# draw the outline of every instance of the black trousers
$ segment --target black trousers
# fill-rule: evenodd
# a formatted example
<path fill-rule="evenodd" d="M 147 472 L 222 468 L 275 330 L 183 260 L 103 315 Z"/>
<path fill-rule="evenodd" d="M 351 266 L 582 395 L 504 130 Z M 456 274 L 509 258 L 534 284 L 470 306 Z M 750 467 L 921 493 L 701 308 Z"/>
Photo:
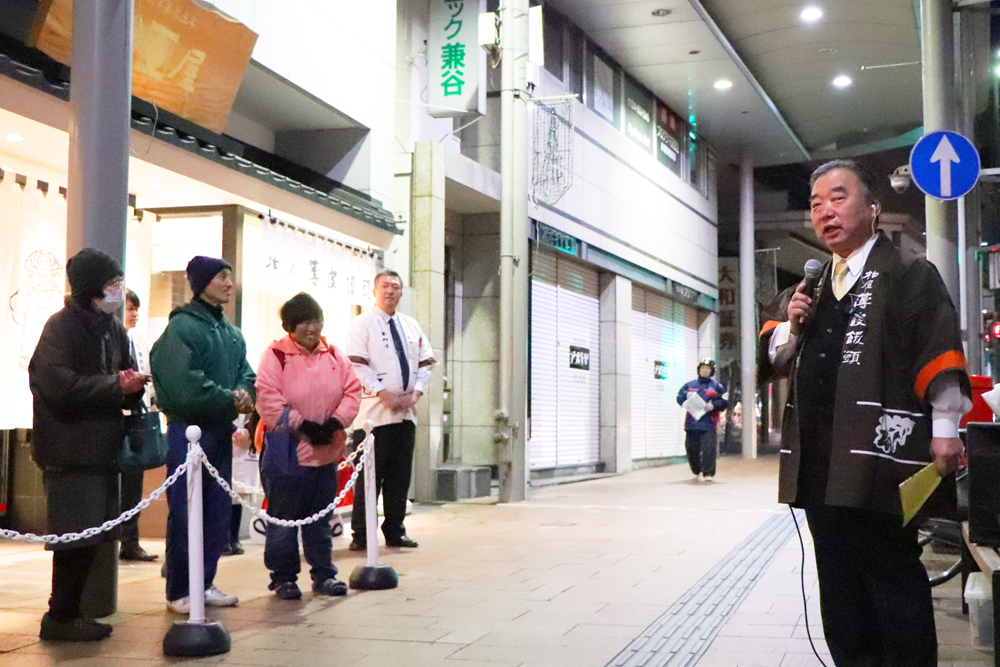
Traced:
<path fill-rule="evenodd" d="M 930 586 L 925 568 L 920 560 L 921 548 L 917 543 L 916 527 L 902 528 L 900 517 L 851 508 L 820 506 L 806 509 L 807 521 L 814 540 L 820 592 L 820 603 L 825 637 L 836 667 L 929 667 L 937 665 L 937 641 Z"/>
<path fill-rule="evenodd" d="M 687 457 L 693 475 L 703 474 L 707 477 L 712 477 L 716 474 L 717 440 L 715 431 L 686 431 L 685 445 Z"/>
<path fill-rule="evenodd" d="M 373 428 L 376 464 L 376 497 L 380 491 L 383 495 L 384 519 L 382 525 L 382 532 L 387 542 L 396 541 L 405 535 L 404 521 L 407 496 L 410 482 L 415 441 L 415 424 L 411 420 Z M 364 484 L 364 470 L 356 481 L 352 517 L 352 530 L 355 540 L 364 543 L 366 539 Z"/>
<path fill-rule="evenodd" d="M 120 485 L 121 507 L 123 511 L 133 508 L 142 500 L 144 471 L 122 471 L 120 477 Z M 126 548 L 137 547 L 139 543 L 139 513 L 137 515 L 122 525 L 121 545 Z"/>
<path fill-rule="evenodd" d="M 63 622 L 81 617 L 80 607 L 84 587 L 96 557 L 97 545 L 53 551 L 52 588 L 49 603 L 49 616 Z"/>

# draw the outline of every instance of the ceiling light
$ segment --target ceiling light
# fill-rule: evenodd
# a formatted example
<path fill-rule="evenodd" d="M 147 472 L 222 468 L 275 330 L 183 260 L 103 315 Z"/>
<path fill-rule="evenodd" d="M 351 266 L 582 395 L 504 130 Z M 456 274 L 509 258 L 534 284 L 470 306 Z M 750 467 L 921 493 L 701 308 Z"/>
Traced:
<path fill-rule="evenodd" d="M 672 9 L 666 8 L 659 8 L 652 11 L 652 15 L 659 18 L 666 17 L 672 13 Z"/>
<path fill-rule="evenodd" d="M 830 47 L 821 48 L 818 52 L 821 54 L 828 55 L 836 54 L 838 51 L 838 49 Z"/>
<path fill-rule="evenodd" d="M 15 133 L 11 133 L 6 136 L 6 140 L 13 142 L 21 142 L 26 141 L 24 137 Z"/>
<path fill-rule="evenodd" d="M 690 50 L 689 53 L 691 55 L 697 55 L 701 53 L 702 52 L 698 49 L 692 49 L 694 50 Z"/>
<path fill-rule="evenodd" d="M 843 89 L 848 87 L 852 85 L 852 80 L 850 76 L 844 75 L 839 75 L 833 79 L 832 83 L 835 87 Z"/>
<path fill-rule="evenodd" d="M 800 14 L 800 18 L 803 22 L 812 23 L 819 21 L 824 16 L 822 9 L 814 5 L 810 5 L 803 9 Z"/>
<path fill-rule="evenodd" d="M 714 88 L 721 91 L 730 89 L 733 85 L 732 81 L 725 79 L 719 79 L 714 84 Z"/>
<path fill-rule="evenodd" d="M 149 189 L 155 190 L 159 190 L 164 189 L 164 186 L 160 184 L 156 183 L 149 185 Z"/>

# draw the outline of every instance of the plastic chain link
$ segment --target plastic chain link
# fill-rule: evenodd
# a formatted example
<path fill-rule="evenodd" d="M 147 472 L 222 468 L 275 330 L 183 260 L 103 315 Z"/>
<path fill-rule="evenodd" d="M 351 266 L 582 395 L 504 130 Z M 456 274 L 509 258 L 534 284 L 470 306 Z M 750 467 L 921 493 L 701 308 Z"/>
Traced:
<path fill-rule="evenodd" d="M 158 498 L 187 471 L 191 463 L 193 453 L 189 452 L 187 460 L 179 466 L 165 481 L 162 485 L 152 492 L 148 498 L 142 500 L 133 508 L 128 510 L 117 518 L 105 522 L 100 526 L 88 528 L 81 532 L 58 535 L 51 534 L 39 535 L 29 533 L 23 534 L 12 530 L 0 529 L 0 538 L 6 538 L 18 541 L 41 542 L 49 544 L 74 542 L 90 538 L 111 530 L 134 517 L 149 506 L 152 501 Z"/>
<path fill-rule="evenodd" d="M 250 510 L 255 516 L 271 524 L 286 527 L 301 527 L 318 521 L 331 512 L 341 503 L 348 492 L 354 487 L 359 474 L 363 467 L 363 459 L 356 461 L 355 468 L 350 479 L 334 500 L 326 508 L 307 518 L 299 520 L 285 520 L 272 517 L 246 500 L 223 479 L 218 471 L 203 455 L 202 462 L 208 472 L 223 489 L 229 494 L 231 498 Z M 363 451 L 363 446 L 351 453 L 356 457 L 358 452 Z M 345 466 L 346 462 L 337 467 L 339 469 Z"/>

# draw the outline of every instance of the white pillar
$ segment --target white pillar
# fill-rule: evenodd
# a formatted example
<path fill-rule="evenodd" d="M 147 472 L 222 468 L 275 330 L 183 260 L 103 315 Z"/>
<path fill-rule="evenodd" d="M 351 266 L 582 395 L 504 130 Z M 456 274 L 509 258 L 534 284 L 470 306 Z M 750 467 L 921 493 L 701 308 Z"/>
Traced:
<path fill-rule="evenodd" d="M 123 263 L 127 220 L 129 142 L 130 127 L 133 7 L 132 0 L 90 0 L 73 4 L 73 43 L 71 68 L 69 148 L 67 203 L 67 255 L 71 256 L 85 247 L 97 248 Z"/>
<path fill-rule="evenodd" d="M 741 187 L 740 222 L 740 326 L 741 332 L 740 351 L 742 412 L 743 416 L 742 451 L 744 459 L 756 459 L 757 453 L 756 400 L 756 330 L 755 277 L 754 208 L 753 161 L 747 156 L 743 156 L 740 167 Z"/>
<path fill-rule="evenodd" d="M 528 0 L 506 0 L 500 9 L 502 54 L 501 131 L 501 179 L 502 183 L 500 253 L 500 402 L 497 418 L 497 439 L 500 483 L 500 501 L 505 502 L 524 500 L 527 495 L 528 472 L 527 463 L 527 368 L 528 273 L 529 269 L 527 200 L 528 154 L 526 86 L 527 82 Z"/>
<path fill-rule="evenodd" d="M 921 0 L 923 84 L 923 125 L 925 133 L 941 130 L 956 130 L 954 107 L 954 21 L 951 0 Z M 957 208 L 955 201 L 944 202 L 927 196 L 926 201 L 926 257 L 937 267 L 954 303 L 959 304 L 959 286 Z"/>

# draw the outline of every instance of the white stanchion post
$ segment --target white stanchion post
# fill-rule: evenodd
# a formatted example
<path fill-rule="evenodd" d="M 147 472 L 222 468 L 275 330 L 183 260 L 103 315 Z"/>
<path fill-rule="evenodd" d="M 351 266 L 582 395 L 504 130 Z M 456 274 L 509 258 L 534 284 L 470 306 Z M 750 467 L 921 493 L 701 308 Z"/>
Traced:
<path fill-rule="evenodd" d="M 364 478 L 366 537 L 366 549 L 367 561 L 366 565 L 356 567 L 350 577 L 349 584 L 352 589 L 373 590 L 389 589 L 398 587 L 398 577 L 391 565 L 379 563 L 378 541 L 377 492 L 373 428 L 374 424 L 370 420 L 365 422 L 364 429 L 366 434 L 362 467 Z"/>
<path fill-rule="evenodd" d="M 202 462 L 203 454 L 200 443 L 202 432 L 198 426 L 192 425 L 187 428 L 185 435 L 188 441 L 187 502 L 188 528 L 188 562 L 190 610 L 188 621 L 174 624 L 164 637 L 163 648 L 165 655 L 186 657 L 216 655 L 231 651 L 231 638 L 227 630 L 221 622 L 207 622 L 205 611 L 203 501 L 202 484 Z"/>

